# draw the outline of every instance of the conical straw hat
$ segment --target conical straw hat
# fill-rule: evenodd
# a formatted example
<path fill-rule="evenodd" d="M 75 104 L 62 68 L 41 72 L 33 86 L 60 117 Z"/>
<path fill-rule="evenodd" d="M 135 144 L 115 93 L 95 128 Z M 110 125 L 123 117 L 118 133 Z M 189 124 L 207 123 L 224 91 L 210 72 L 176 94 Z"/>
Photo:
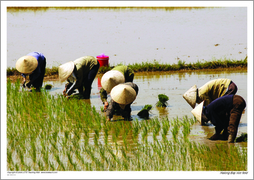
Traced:
<path fill-rule="evenodd" d="M 183 98 L 189 103 L 192 108 L 195 108 L 197 97 L 197 86 L 195 85 L 193 86 L 189 89 L 189 90 L 184 93 Z"/>
<path fill-rule="evenodd" d="M 124 83 L 125 81 L 124 75 L 119 71 L 115 70 L 111 70 L 107 72 L 102 76 L 101 82 L 102 88 L 108 92 L 106 93 L 111 93 L 109 92 L 113 89 L 112 88 L 119 84 Z"/>
<path fill-rule="evenodd" d="M 23 56 L 17 60 L 16 65 L 16 69 L 21 73 L 27 74 L 31 73 L 37 68 L 38 64 L 38 62 L 36 58 L 32 56 Z"/>
<path fill-rule="evenodd" d="M 62 82 L 66 80 L 72 73 L 74 69 L 75 64 L 73 63 L 75 62 L 72 61 L 68 62 L 59 66 L 59 71 L 58 69 L 59 73 L 59 80 Z"/>
<path fill-rule="evenodd" d="M 123 84 L 120 84 L 116 86 L 112 89 L 110 95 L 111 93 L 111 98 L 116 102 L 120 104 L 125 105 L 132 103 L 136 98 L 136 92 L 131 86 Z"/>
<path fill-rule="evenodd" d="M 200 123 L 203 124 L 202 119 L 202 113 L 203 109 L 204 101 L 201 103 L 192 110 L 191 112 Z"/>

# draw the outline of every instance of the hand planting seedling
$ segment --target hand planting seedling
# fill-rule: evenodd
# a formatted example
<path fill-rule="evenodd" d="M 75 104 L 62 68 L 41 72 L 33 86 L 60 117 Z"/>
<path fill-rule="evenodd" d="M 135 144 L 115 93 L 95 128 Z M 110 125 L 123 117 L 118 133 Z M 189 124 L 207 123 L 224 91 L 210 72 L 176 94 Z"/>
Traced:
<path fill-rule="evenodd" d="M 145 105 L 141 111 L 137 114 L 140 118 L 143 118 L 148 119 L 149 117 L 149 112 L 152 108 L 152 105 Z"/>
<path fill-rule="evenodd" d="M 169 100 L 168 96 L 167 96 L 164 94 L 159 94 L 158 97 L 159 100 L 156 104 L 157 107 L 167 107 L 167 101 Z"/>

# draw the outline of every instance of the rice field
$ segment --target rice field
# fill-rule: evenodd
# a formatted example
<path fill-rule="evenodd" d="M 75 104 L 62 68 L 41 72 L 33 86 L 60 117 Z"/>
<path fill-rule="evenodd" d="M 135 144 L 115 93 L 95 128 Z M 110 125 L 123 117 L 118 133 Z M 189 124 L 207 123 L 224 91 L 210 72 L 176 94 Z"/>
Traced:
<path fill-rule="evenodd" d="M 18 79 L 14 84 L 8 79 L 7 86 L 7 171 L 247 171 L 247 148 L 244 148 L 232 145 L 230 146 L 226 143 L 218 144 L 214 147 L 199 144 L 192 140 L 188 136 L 191 131 L 192 125 L 196 123 L 196 119 L 187 116 L 181 119 L 177 117 L 172 119 L 165 118 L 161 119 L 156 118 L 145 120 L 122 121 L 124 120 L 107 122 L 103 113 L 98 111 L 89 104 L 84 101 L 73 98 L 67 99 L 60 95 L 51 95 L 45 90 L 40 93 L 36 92 L 28 92 L 21 89 L 21 84 Z"/>

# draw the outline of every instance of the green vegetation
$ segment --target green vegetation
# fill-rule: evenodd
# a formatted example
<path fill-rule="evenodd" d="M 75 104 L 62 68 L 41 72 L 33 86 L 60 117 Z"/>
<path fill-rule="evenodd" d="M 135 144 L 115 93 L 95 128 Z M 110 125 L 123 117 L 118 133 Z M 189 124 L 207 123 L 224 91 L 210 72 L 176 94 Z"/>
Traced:
<path fill-rule="evenodd" d="M 139 111 L 137 115 L 141 118 L 148 119 L 149 117 L 149 112 L 152 108 L 152 105 L 146 105 L 141 109 L 143 110 Z"/>
<path fill-rule="evenodd" d="M 53 86 L 50 84 L 46 84 L 44 87 L 45 89 L 50 90 Z"/>
<path fill-rule="evenodd" d="M 125 121 L 107 122 L 105 117 L 91 105 L 82 100 L 64 98 L 63 95 L 50 95 L 45 89 L 41 93 L 24 91 L 19 80 L 12 84 L 8 79 L 7 86 L 7 169 L 9 171 L 247 171 L 247 148 L 236 146 L 229 146 L 227 142 L 211 147 L 197 143 L 188 138 L 192 125 L 197 121 L 193 118 L 185 117 L 181 119 L 176 118 L 169 120 L 168 118 L 160 119 L 156 118 L 142 121 Z"/>
<path fill-rule="evenodd" d="M 167 64 L 160 64 L 160 63 L 156 61 L 152 62 L 146 62 L 130 64 L 128 66 L 135 72 L 139 72 L 160 71 L 169 71 L 190 70 L 197 70 L 206 69 L 227 68 L 231 68 L 240 67 L 247 68 L 247 57 L 243 60 L 226 60 L 228 59 L 220 60 L 216 60 L 201 62 L 199 61 L 195 63 L 190 63 L 188 64 L 183 61 L 179 60 L 177 64 L 171 64 L 173 65 Z M 54 67 L 50 68 L 46 68 L 46 71 L 45 76 L 58 75 L 58 67 Z M 101 66 L 98 72 L 99 74 L 104 73 L 112 69 L 116 66 L 120 65 L 124 65 L 122 64 L 118 64 L 114 66 L 102 67 Z M 15 69 L 17 68 L 7 68 L 7 76 L 15 75 L 19 75 L 20 73 Z"/>
<path fill-rule="evenodd" d="M 209 69 L 224 68 L 243 67 L 247 67 L 247 57 L 243 60 L 226 60 L 228 59 L 221 60 L 203 61 L 205 62 L 198 61 L 195 63 L 188 63 L 188 64 L 183 61 L 179 60 L 177 64 L 171 64 L 173 65 L 167 64 L 160 64 L 159 62 L 155 61 L 152 63 L 147 62 L 143 62 L 140 64 L 136 63 L 128 66 L 136 72 L 143 71 L 170 71 L 189 70 L 194 70 Z"/>
<path fill-rule="evenodd" d="M 167 102 L 169 99 L 167 95 L 163 94 L 159 94 L 158 97 L 159 101 L 156 103 L 156 107 L 167 107 Z"/>
<path fill-rule="evenodd" d="M 7 7 L 7 11 L 10 12 L 28 11 L 35 11 L 33 12 L 40 11 L 45 11 L 50 9 L 63 10 L 92 10 L 96 9 L 107 10 L 118 10 L 122 9 L 139 10 L 143 10 L 141 9 L 150 10 L 164 10 L 168 11 L 179 10 L 184 10 L 199 9 L 203 9 L 208 7 L 129 7 L 131 6 L 127 7 L 99 7 L 101 6 L 95 7 L 73 7 L 35 7 L 20 7 L 14 6 L 12 7 Z M 209 8 L 211 8 L 210 6 Z"/>
<path fill-rule="evenodd" d="M 242 133 L 241 136 L 240 136 L 236 138 L 236 142 L 247 142 L 247 133 Z"/>

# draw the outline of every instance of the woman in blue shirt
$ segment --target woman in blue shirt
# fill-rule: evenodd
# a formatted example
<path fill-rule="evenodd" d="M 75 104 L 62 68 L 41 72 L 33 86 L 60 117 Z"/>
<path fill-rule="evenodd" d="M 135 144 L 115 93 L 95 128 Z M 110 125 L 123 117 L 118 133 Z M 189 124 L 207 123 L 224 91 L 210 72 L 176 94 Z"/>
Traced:
<path fill-rule="evenodd" d="M 42 86 L 44 78 L 46 65 L 46 60 L 45 56 L 41 53 L 37 52 L 32 52 L 22 57 L 17 60 L 16 65 L 16 69 L 20 72 L 24 79 L 23 80 L 23 87 L 28 87 L 29 89 L 32 85 L 34 87 L 36 91 L 40 91 L 40 89 Z M 26 84 L 27 79 L 26 76 L 29 75 L 29 80 L 31 80 L 27 83 Z"/>

